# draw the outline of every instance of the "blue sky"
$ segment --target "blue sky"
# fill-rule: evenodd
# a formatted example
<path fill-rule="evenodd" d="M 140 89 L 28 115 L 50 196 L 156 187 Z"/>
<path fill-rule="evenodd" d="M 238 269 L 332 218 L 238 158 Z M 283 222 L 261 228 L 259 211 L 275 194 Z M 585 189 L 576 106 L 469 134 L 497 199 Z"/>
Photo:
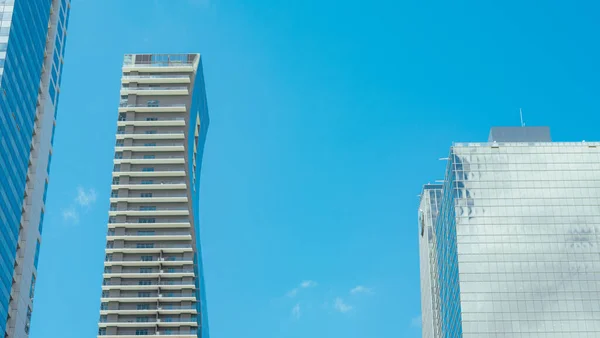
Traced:
<path fill-rule="evenodd" d="M 491 125 L 519 125 L 518 109 L 522 106 L 527 125 L 549 125 L 556 141 L 597 140 L 600 65 L 598 4 L 580 1 L 503 1 L 490 4 L 480 1 L 405 1 L 147 0 L 73 0 L 70 22 L 31 334 L 32 338 L 69 338 L 94 337 L 97 331 L 122 55 L 126 53 L 202 52 L 211 120 L 201 182 L 202 235 L 211 333 L 213 338 L 359 338 L 418 337 L 420 312 L 416 212 L 421 185 L 442 178 L 443 164 L 437 159 L 445 156 L 452 141 L 485 141 Z"/>

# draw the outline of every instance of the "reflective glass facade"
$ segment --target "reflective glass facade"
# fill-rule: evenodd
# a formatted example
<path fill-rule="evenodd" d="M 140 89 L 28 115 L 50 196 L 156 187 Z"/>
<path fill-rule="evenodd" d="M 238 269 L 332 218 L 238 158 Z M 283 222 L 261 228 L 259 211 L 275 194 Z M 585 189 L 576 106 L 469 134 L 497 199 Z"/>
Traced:
<path fill-rule="evenodd" d="M 600 176 L 600 143 L 518 142 L 496 142 L 492 143 L 456 143 L 451 149 L 443 187 L 439 215 L 434 226 L 439 286 L 441 329 L 439 337 L 600 337 Z"/>
<path fill-rule="evenodd" d="M 422 330 L 423 337 L 429 338 L 438 337 L 440 330 L 439 306 L 440 304 L 439 295 L 436 246 L 436 240 L 434 236 L 433 226 L 436 224 L 436 220 L 438 216 L 441 199 L 442 186 L 438 185 L 426 184 L 423 189 L 419 211 L 419 244 L 420 254 L 421 294 Z"/>
<path fill-rule="evenodd" d="M 8 337 L 20 337 L 28 335 L 35 277 L 36 248 L 40 234 L 45 186 L 47 179 L 56 103 L 47 104 L 48 83 L 50 59 L 54 48 L 54 42 L 59 36 L 62 44 L 66 33 L 66 17 L 59 32 L 57 28 L 58 14 L 51 15 L 51 7 L 56 14 L 60 8 L 63 16 L 68 16 L 69 4 L 68 0 L 0 0 L 0 232 L 0 330 Z M 31 156 L 32 149 L 36 150 L 38 156 Z M 28 196 L 28 203 L 24 205 L 24 196 Z M 57 69 L 56 76 L 60 76 L 61 69 Z M 29 223 L 35 223 L 30 230 Z"/>

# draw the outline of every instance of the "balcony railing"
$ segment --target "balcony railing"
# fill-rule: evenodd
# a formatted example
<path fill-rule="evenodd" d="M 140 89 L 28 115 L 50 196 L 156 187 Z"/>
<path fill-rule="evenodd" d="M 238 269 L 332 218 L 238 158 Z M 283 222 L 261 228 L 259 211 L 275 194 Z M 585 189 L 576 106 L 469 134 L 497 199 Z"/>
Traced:
<path fill-rule="evenodd" d="M 150 108 L 177 107 L 186 107 L 186 105 L 185 104 L 181 104 L 159 105 L 136 104 L 121 103 L 120 106 L 121 107 L 135 108 L 137 107 Z"/>
<path fill-rule="evenodd" d="M 187 75 L 126 75 L 121 78 L 126 79 L 151 79 L 155 78 L 159 79 L 164 78 L 191 78 Z"/>
<path fill-rule="evenodd" d="M 121 87 L 121 90 L 188 90 L 189 88 L 184 86 L 181 86 L 177 87 Z"/>
<path fill-rule="evenodd" d="M 115 283 L 113 284 L 109 282 L 105 283 L 103 283 L 103 285 L 108 286 L 172 286 L 170 285 L 176 286 L 181 285 L 188 286 L 192 286 L 196 285 L 192 282 L 172 281 L 174 282 L 159 282 L 161 283 L 154 282 L 150 284 L 146 284 L 142 285 L 135 283 Z"/>

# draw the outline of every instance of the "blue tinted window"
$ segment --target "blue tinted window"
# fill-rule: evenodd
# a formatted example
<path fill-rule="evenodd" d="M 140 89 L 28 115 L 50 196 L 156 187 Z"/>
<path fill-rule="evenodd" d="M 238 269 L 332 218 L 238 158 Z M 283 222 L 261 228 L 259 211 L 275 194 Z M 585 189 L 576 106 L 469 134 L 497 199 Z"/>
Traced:
<path fill-rule="evenodd" d="M 57 36 L 55 42 L 55 48 L 58 52 L 60 54 L 62 50 L 61 39 L 61 37 L 59 36 Z"/>
<path fill-rule="evenodd" d="M 41 211 L 39 224 L 38 229 L 40 234 L 42 233 L 44 217 L 44 213 L 45 212 Z"/>
<path fill-rule="evenodd" d="M 51 162 L 52 158 L 52 154 L 50 152 L 48 159 L 47 170 L 48 175 L 50 171 Z"/>
<path fill-rule="evenodd" d="M 49 90 L 49 94 L 52 101 L 54 103 L 56 95 L 56 91 L 55 86 L 53 83 L 50 83 Z"/>
<path fill-rule="evenodd" d="M 40 242 L 38 241 L 37 240 L 36 249 L 34 260 L 34 265 L 36 269 L 37 269 L 39 257 L 40 246 Z"/>
<path fill-rule="evenodd" d="M 56 67 L 53 66 L 52 69 L 51 74 L 52 80 L 55 84 L 57 83 L 57 79 L 58 77 Z"/>
<path fill-rule="evenodd" d="M 32 299 L 34 298 L 35 286 L 36 282 L 36 278 L 34 274 L 32 274 L 32 278 L 30 287 L 30 291 L 29 295 L 30 299 Z"/>
<path fill-rule="evenodd" d="M 51 139 L 51 144 L 52 146 L 54 141 L 55 131 L 56 125 L 53 125 Z"/>
<path fill-rule="evenodd" d="M 59 23 L 62 24 L 65 22 L 65 17 L 64 12 L 65 6 L 61 6 L 63 7 L 59 10 Z"/>
<path fill-rule="evenodd" d="M 45 184 L 44 192 L 43 197 L 43 202 L 45 203 L 47 195 L 48 185 L 48 181 L 46 181 Z"/>
<path fill-rule="evenodd" d="M 8 44 L 6 43 L 0 43 L 0 51 L 6 51 L 7 49 Z"/>
<path fill-rule="evenodd" d="M 54 51 L 53 60 L 55 65 L 57 69 L 60 67 L 60 63 L 58 51 L 56 50 Z"/>
<path fill-rule="evenodd" d="M 63 29 L 61 24 L 59 24 L 57 28 L 57 33 L 59 37 L 62 37 L 63 35 Z"/>

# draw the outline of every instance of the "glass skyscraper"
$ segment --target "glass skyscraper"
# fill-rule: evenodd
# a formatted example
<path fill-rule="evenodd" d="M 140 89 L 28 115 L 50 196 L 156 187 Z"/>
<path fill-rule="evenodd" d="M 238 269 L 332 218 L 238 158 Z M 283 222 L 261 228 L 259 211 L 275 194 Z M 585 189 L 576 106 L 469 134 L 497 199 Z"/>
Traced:
<path fill-rule="evenodd" d="M 200 241 L 199 209 L 199 185 L 204 145 L 209 124 L 209 118 L 200 54 L 127 54 L 124 59 L 117 122 L 116 140 L 105 258 L 98 337 L 125 338 L 148 335 L 158 338 L 209 338 Z"/>
<path fill-rule="evenodd" d="M 426 185 L 423 190 L 419 212 L 419 228 L 421 259 L 423 337 L 528 337 L 600 337 L 600 142 L 551 142 L 548 128 L 539 127 L 493 128 L 487 143 L 456 143 L 451 147 L 443 183 L 439 185 Z"/>
<path fill-rule="evenodd" d="M 67 0 L 0 0 L 0 231 L 0 332 L 5 337 L 27 337 L 32 313 L 45 203 L 52 149 L 52 144 L 61 78 L 64 48 L 71 2 Z"/>

